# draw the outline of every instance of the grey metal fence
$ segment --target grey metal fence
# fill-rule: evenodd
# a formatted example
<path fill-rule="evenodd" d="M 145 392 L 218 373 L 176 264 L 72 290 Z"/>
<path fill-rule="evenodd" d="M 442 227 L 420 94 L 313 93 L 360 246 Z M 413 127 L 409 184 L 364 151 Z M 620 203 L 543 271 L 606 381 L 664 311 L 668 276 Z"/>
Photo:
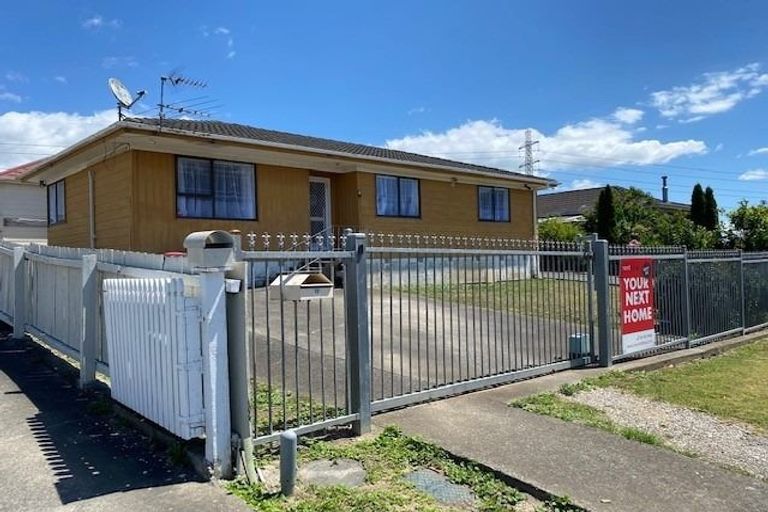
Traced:
<path fill-rule="evenodd" d="M 611 247 L 595 237 L 582 243 L 557 243 L 440 235 L 369 234 L 326 234 L 310 236 L 249 236 L 251 250 L 240 252 L 249 269 L 248 311 L 253 419 L 256 443 L 273 441 L 285 428 L 306 432 L 351 422 L 357 431 L 365 431 L 371 413 L 595 362 L 608 366 L 615 361 L 706 343 L 723 337 L 768 327 L 768 253 L 750 254 L 733 251 L 690 251 L 677 247 Z M 622 342 L 621 264 L 642 257 L 651 278 L 653 344 L 628 352 Z M 302 296 L 311 289 L 320 300 Z"/>
<path fill-rule="evenodd" d="M 590 286 L 589 255 L 582 244 L 556 244 L 512 243 L 497 239 L 484 240 L 481 248 L 465 248 L 464 237 L 424 237 L 411 247 L 402 247 L 408 240 L 374 237 L 375 246 L 368 250 L 368 286 L 369 322 L 373 375 L 371 390 L 374 412 L 534 375 L 585 364 L 591 357 L 591 313 L 593 297 Z"/>

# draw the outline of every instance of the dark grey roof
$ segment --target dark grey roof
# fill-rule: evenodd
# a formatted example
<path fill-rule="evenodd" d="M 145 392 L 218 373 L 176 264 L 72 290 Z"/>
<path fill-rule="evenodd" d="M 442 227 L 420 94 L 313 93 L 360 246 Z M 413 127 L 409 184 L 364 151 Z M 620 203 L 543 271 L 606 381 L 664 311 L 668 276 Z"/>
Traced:
<path fill-rule="evenodd" d="M 176 130 L 197 133 L 223 136 L 296 146 L 316 150 L 337 152 L 364 157 L 372 157 L 393 160 L 408 163 L 445 166 L 472 171 L 494 173 L 510 177 L 521 178 L 554 184 L 554 181 L 507 170 L 412 153 L 373 146 L 340 141 L 265 129 L 240 124 L 217 121 L 167 119 L 163 121 L 163 126 Z M 126 118 L 124 121 L 159 127 L 159 118 Z"/>
<path fill-rule="evenodd" d="M 559 217 L 572 217 L 586 214 L 596 206 L 600 193 L 604 187 L 596 187 L 587 189 L 575 190 L 542 194 L 538 195 L 537 208 L 537 212 L 538 218 Z M 689 211 L 690 205 L 674 202 L 664 202 L 658 199 L 654 198 L 656 206 L 661 209 L 679 211 Z M 626 190 L 624 187 L 612 186 L 616 190 Z"/>

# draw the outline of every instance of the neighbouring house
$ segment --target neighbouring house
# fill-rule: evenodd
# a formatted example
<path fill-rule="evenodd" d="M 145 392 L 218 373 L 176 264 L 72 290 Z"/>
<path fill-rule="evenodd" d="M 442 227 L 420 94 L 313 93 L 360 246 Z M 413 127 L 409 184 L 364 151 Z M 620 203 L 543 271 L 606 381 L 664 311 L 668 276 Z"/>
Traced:
<path fill-rule="evenodd" d="M 604 187 L 594 187 L 585 189 L 539 194 L 537 212 L 539 221 L 549 218 L 556 218 L 568 222 L 584 222 L 586 215 L 596 207 L 599 196 Z M 682 212 L 688 214 L 691 205 L 668 201 L 668 193 L 665 182 L 662 192 L 662 199 L 653 198 L 655 206 L 662 211 L 670 212 Z M 614 190 L 627 190 L 623 187 L 611 185 Z"/>
<path fill-rule="evenodd" d="M 47 234 L 46 209 L 46 188 L 37 182 L 21 181 L 28 175 L 40 167 L 46 160 L 40 160 L 0 171 L 0 238 L 11 242 L 24 244 L 33 242 L 38 243 L 45 243 Z"/>
<path fill-rule="evenodd" d="M 536 232 L 536 192 L 556 184 L 548 179 L 498 169 L 388 149 L 213 121 L 163 120 L 129 118 L 114 124 L 60 152 L 24 178 L 47 184 L 50 205 L 48 239 L 50 245 L 163 252 L 181 249 L 185 236 L 194 231 L 216 229 L 263 233 L 317 233 L 340 227 L 395 233 L 439 233 L 532 239 Z"/>

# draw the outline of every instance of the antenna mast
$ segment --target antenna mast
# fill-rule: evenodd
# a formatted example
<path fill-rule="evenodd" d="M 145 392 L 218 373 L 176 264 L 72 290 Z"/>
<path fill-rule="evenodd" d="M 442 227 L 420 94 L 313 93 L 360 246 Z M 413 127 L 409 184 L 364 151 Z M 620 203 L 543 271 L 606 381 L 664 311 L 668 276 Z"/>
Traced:
<path fill-rule="evenodd" d="M 532 140 L 532 131 L 530 128 L 525 130 L 525 143 L 517 149 L 524 150 L 524 162 L 518 167 L 524 170 L 525 174 L 531 175 L 535 175 L 535 167 L 540 161 L 534 158 L 534 147 L 540 142 Z"/>
<path fill-rule="evenodd" d="M 181 75 L 175 72 L 173 72 L 168 75 L 164 75 L 160 77 L 161 82 L 160 89 L 159 118 L 161 127 L 165 116 L 165 110 L 167 109 L 182 113 L 189 113 L 197 115 L 204 115 L 204 112 L 180 108 L 164 102 L 165 86 L 167 82 L 172 86 L 176 87 L 181 86 L 186 86 L 200 88 L 206 88 L 208 84 L 204 81 L 192 79 Z"/>

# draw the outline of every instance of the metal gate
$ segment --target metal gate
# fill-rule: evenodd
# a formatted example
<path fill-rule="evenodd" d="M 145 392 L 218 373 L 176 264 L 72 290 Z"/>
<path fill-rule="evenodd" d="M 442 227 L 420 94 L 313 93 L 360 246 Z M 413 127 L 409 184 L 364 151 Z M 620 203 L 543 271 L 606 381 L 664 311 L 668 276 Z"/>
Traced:
<path fill-rule="evenodd" d="M 374 412 L 583 365 L 589 362 L 594 354 L 593 293 L 590 249 L 582 244 L 527 242 L 502 239 L 436 236 L 372 235 L 368 236 L 374 246 L 368 250 L 368 300 L 372 374 L 371 391 Z"/>

